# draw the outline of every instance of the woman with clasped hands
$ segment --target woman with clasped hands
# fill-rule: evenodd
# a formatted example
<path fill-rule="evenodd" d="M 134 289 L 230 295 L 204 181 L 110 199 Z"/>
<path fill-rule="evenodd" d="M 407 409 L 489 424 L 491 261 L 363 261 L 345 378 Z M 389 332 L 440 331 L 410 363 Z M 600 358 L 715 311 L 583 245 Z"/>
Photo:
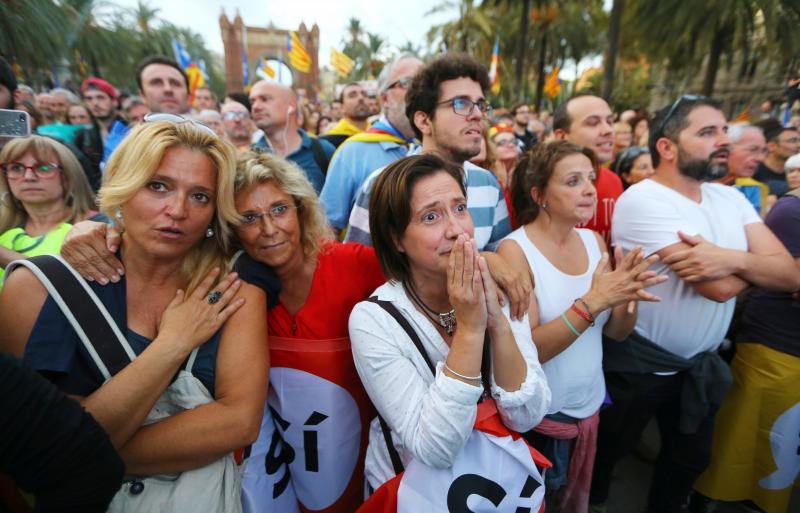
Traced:
<path fill-rule="evenodd" d="M 192 486 L 191 493 L 159 499 L 164 511 L 197 511 L 211 489 L 216 495 L 208 510 L 241 511 L 239 496 L 230 453 L 257 439 L 267 387 L 268 369 L 264 293 L 225 272 L 230 226 L 239 220 L 234 205 L 234 149 L 205 128 L 177 117 L 176 121 L 145 122 L 133 130 L 112 156 L 100 194 L 101 209 L 124 229 L 119 256 L 127 271 L 121 280 L 105 287 L 87 283 L 108 310 L 136 357 L 108 380 L 104 380 L 95 363 L 47 290 L 26 267 L 11 272 L 0 300 L 0 348 L 22 358 L 68 394 L 81 397 L 82 404 L 104 428 L 125 462 L 128 477 L 112 503 L 111 511 L 132 511 L 150 494 L 166 489 L 193 470 L 212 465 L 225 466 L 225 478 Z M 196 387 L 175 389 L 171 382 L 180 370 L 176 383 L 200 381 Z M 200 404 L 195 407 L 181 407 L 181 393 Z M 167 478 L 145 478 L 157 474 L 173 474 Z M 132 501 L 119 506 L 118 500 Z"/>
<path fill-rule="evenodd" d="M 476 419 L 477 403 L 483 394 L 482 377 L 490 383 L 489 391 L 505 427 L 524 432 L 539 423 L 550 403 L 550 394 L 536 355 L 527 321 L 511 322 L 499 304 L 496 286 L 473 240 L 473 224 L 466 206 L 465 190 L 459 168 L 432 154 L 404 158 L 388 166 L 377 179 L 370 201 L 370 229 L 378 259 L 389 282 L 375 290 L 375 300 L 393 305 L 420 340 L 424 355 L 415 346 L 407 331 L 380 305 L 370 301 L 358 303 L 351 315 L 349 326 L 355 365 L 369 396 L 390 430 L 392 442 L 404 465 L 413 459 L 435 469 L 451 467 L 470 436 Z M 371 425 L 365 472 L 369 487 L 374 490 L 396 474 L 377 418 Z M 489 355 L 481 369 L 487 343 Z"/>
<path fill-rule="evenodd" d="M 610 268 L 608 251 L 602 238 L 594 231 L 576 228 L 590 219 L 598 206 L 595 186 L 598 164 L 592 151 L 563 141 L 539 145 L 524 156 L 515 170 L 511 194 L 518 221 L 523 225 L 502 241 L 498 252 L 515 266 L 529 266 L 535 280 L 534 297 L 529 308 L 530 329 L 552 392 L 552 402 L 546 418 L 527 438 L 555 464 L 546 476 L 548 492 L 559 492 L 554 498 L 564 513 L 586 511 L 595 449 L 599 410 L 605 398 L 605 385 L 602 367 L 602 335 L 623 341 L 635 326 L 637 301 L 659 301 L 645 289 L 667 278 L 647 270 L 659 257 L 653 256 L 645 259 L 639 247 L 624 256 L 617 247 L 615 269 Z"/>

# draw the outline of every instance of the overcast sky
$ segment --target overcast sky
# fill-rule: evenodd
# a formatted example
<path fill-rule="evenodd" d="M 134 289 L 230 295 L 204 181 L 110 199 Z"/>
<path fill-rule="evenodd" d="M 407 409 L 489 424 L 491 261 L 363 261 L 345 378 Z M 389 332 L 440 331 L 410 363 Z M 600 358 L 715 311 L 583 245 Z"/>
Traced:
<path fill-rule="evenodd" d="M 303 21 L 309 29 L 316 22 L 320 30 L 320 65 L 328 65 L 331 46 L 342 49 L 342 39 L 347 37 L 348 19 L 358 17 L 365 31 L 376 33 L 388 39 L 390 48 L 396 48 L 408 41 L 423 47 L 427 44 L 425 34 L 431 26 L 453 19 L 457 16 L 457 9 L 434 15 L 425 15 L 432 7 L 439 4 L 438 0 L 260 0 L 170 0 L 166 2 L 144 0 L 148 6 L 159 9 L 157 16 L 176 25 L 190 28 L 204 37 L 208 48 L 217 53 L 224 54 L 219 25 L 219 17 L 223 5 L 228 18 L 232 21 L 238 9 L 246 25 L 264 27 L 272 23 L 278 28 L 296 30 Z M 128 7 L 135 7 L 138 0 L 111 0 L 116 4 Z"/>

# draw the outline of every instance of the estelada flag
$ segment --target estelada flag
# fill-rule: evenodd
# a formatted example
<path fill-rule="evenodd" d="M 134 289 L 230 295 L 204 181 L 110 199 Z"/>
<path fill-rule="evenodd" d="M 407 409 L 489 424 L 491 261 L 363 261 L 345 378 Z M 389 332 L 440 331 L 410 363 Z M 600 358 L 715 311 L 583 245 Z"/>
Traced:
<path fill-rule="evenodd" d="M 499 94 L 501 86 L 500 75 L 500 58 L 499 54 L 500 50 L 500 44 L 499 35 L 498 35 L 495 42 L 491 59 L 489 74 L 489 78 L 491 86 L 490 90 L 495 95 Z"/>
<path fill-rule="evenodd" d="M 350 73 L 354 66 L 353 60 L 343 52 L 340 52 L 334 48 L 331 48 L 330 59 L 332 67 L 342 76 L 346 76 Z"/>
<path fill-rule="evenodd" d="M 205 86 L 205 79 L 201 70 L 183 46 L 177 39 L 173 39 L 172 42 L 176 59 L 181 68 L 185 71 L 188 79 L 189 93 L 189 103 L 193 105 L 194 99 L 194 95 L 197 88 Z"/>
<path fill-rule="evenodd" d="M 544 511 L 544 469 L 551 467 L 551 463 L 520 436 L 503 425 L 492 400 L 486 400 L 479 404 L 475 427 L 451 468 L 436 469 L 412 459 L 404 471 L 382 485 L 367 500 L 357 513 L 411 513 L 430 512 L 515 513 L 540 513 Z"/>
<path fill-rule="evenodd" d="M 276 72 L 263 57 L 259 57 L 259 65 L 256 74 L 261 78 L 267 78 L 274 79 L 276 75 Z"/>
<path fill-rule="evenodd" d="M 302 73 L 308 73 L 312 64 L 312 60 L 307 51 L 294 31 L 290 31 L 287 37 L 287 48 L 290 65 L 298 71 Z"/>

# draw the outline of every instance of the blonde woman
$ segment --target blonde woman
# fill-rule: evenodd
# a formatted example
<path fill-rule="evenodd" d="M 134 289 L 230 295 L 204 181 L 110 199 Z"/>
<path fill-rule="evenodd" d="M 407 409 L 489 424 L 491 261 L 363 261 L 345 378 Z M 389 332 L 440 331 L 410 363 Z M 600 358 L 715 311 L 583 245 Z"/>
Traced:
<path fill-rule="evenodd" d="M 124 335 L 119 344 L 137 355 L 117 373 L 105 379 L 96 362 L 38 278 L 25 267 L 10 273 L 0 300 L 0 350 L 11 352 L 51 380 L 65 393 L 80 397 L 85 407 L 105 429 L 124 460 L 128 474 L 109 511 L 241 511 L 231 452 L 257 439 L 267 387 L 268 364 L 264 293 L 225 272 L 230 233 L 228 226 L 238 220 L 233 197 L 235 160 L 233 148 L 206 128 L 170 115 L 175 122 L 150 120 L 136 127 L 113 154 L 100 195 L 100 208 L 124 229 L 119 254 L 126 271 L 120 282 L 103 287 L 89 284 Z"/>
<path fill-rule="evenodd" d="M 39 255 L 57 253 L 72 222 L 76 222 L 96 215 L 93 195 L 86 177 L 77 159 L 64 145 L 52 139 L 34 135 L 29 137 L 12 140 L 0 152 L 0 167 L 2 174 L 0 181 L 0 279 L 3 275 L 4 268 L 13 260 Z"/>

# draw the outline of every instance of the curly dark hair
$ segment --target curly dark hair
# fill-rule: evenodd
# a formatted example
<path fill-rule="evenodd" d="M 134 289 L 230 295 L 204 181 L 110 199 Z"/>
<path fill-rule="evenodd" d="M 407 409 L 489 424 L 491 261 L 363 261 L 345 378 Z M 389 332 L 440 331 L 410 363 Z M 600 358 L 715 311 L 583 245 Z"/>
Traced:
<path fill-rule="evenodd" d="M 596 173 L 598 172 L 598 162 L 594 152 L 590 149 L 561 140 L 548 143 L 536 145 L 529 151 L 524 154 L 515 168 L 511 183 L 511 199 L 517 222 L 522 226 L 535 220 L 539 216 L 540 206 L 532 198 L 531 191 L 535 187 L 539 190 L 540 195 L 544 193 L 558 163 L 565 158 L 574 154 L 582 154 L 589 158 Z"/>
<path fill-rule="evenodd" d="M 406 114 L 417 137 L 422 140 L 422 134 L 414 122 L 414 116 L 416 112 L 423 112 L 433 120 L 437 104 L 440 100 L 440 83 L 464 77 L 471 79 L 480 84 L 482 91 L 486 91 L 490 88 L 487 68 L 469 54 L 446 54 L 428 63 L 416 73 L 406 94 Z"/>

